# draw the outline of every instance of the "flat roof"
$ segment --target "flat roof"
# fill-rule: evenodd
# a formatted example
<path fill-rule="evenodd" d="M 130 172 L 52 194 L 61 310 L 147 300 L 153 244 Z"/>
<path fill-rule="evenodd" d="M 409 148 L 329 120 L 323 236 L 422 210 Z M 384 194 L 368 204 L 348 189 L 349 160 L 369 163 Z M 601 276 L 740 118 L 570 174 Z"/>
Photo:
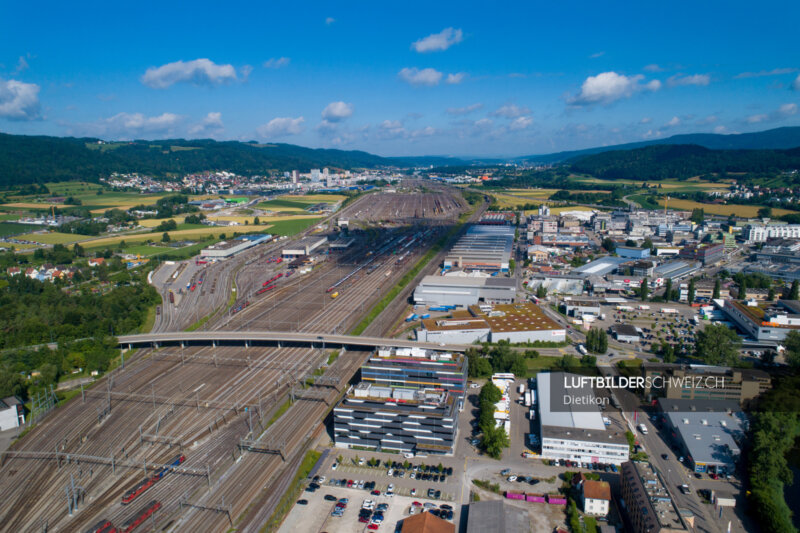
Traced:
<path fill-rule="evenodd" d="M 531 529 L 529 516 L 527 511 L 508 504 L 503 500 L 470 502 L 466 533 L 528 533 Z"/>
<path fill-rule="evenodd" d="M 492 310 L 488 313 L 482 312 L 479 306 L 470 306 L 469 311 L 476 317 L 484 318 L 493 332 L 535 331 L 544 330 L 559 330 L 564 328 L 544 314 L 540 307 L 530 302 L 525 303 L 503 304 L 492 305 Z"/>
<path fill-rule="evenodd" d="M 602 275 L 610 272 L 617 268 L 621 264 L 629 261 L 629 258 L 606 256 L 590 262 L 574 269 L 572 272 L 582 273 L 589 275 Z"/>
<path fill-rule="evenodd" d="M 631 336 L 639 336 L 640 334 L 638 330 L 632 325 L 628 324 L 616 324 L 611 327 L 618 335 Z"/>
<path fill-rule="evenodd" d="M 694 400 L 671 400 L 660 397 L 659 405 L 671 424 L 681 435 L 682 439 L 695 463 L 714 464 L 732 464 L 741 451 L 737 442 L 742 439 L 745 416 L 740 410 L 738 402 L 713 400 L 700 401 Z"/>
<path fill-rule="evenodd" d="M 575 410 L 572 405 L 558 405 L 558 411 L 551 410 L 556 406 L 551 405 L 552 390 L 558 388 L 563 388 L 564 378 L 579 377 L 576 374 L 556 373 L 540 373 L 537 377 L 537 385 L 541 422 L 542 426 L 548 426 L 558 428 L 599 430 L 606 430 L 599 408 L 595 405 L 582 406 L 580 411 Z"/>

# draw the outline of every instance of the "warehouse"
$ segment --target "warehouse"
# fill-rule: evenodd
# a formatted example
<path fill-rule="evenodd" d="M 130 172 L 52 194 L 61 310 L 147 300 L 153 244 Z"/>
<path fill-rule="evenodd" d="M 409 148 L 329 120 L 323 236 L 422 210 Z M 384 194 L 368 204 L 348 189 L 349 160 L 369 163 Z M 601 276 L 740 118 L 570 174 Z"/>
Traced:
<path fill-rule="evenodd" d="M 326 244 L 328 238 L 317 236 L 315 237 L 306 237 L 296 242 L 292 243 L 282 250 L 282 255 L 284 259 L 291 259 L 299 256 L 310 255 L 315 250 Z"/>
<path fill-rule="evenodd" d="M 447 254 L 444 260 L 445 268 L 459 267 L 464 269 L 492 271 L 508 271 L 511 254 L 515 233 L 515 228 L 508 225 L 472 225 Z"/>
<path fill-rule="evenodd" d="M 740 409 L 739 403 L 735 401 L 713 400 L 691 400 L 659 398 L 658 403 L 659 408 L 663 414 L 667 427 L 692 467 L 697 472 L 706 472 L 724 475 L 735 471 L 735 464 L 740 455 L 739 443 L 743 441 L 746 416 Z"/>
<path fill-rule="evenodd" d="M 545 459 L 562 459 L 588 463 L 597 462 L 618 465 L 628 460 L 630 448 L 627 441 L 625 424 L 607 408 L 602 414 L 597 404 L 598 399 L 591 388 L 566 389 L 567 379 L 580 377 L 573 374 L 557 373 L 538 373 L 536 384 L 539 401 L 539 415 L 538 420 L 542 450 L 541 456 Z"/>
<path fill-rule="evenodd" d="M 600 316 L 602 314 L 601 303 L 599 300 L 567 298 L 562 303 L 565 315 L 575 317 L 581 317 L 584 315 Z"/>
<path fill-rule="evenodd" d="M 272 237 L 271 235 L 250 235 L 227 241 L 223 241 L 214 244 L 204 249 L 200 253 L 201 257 L 217 259 L 223 259 L 231 257 L 260 243 L 269 241 Z"/>
<path fill-rule="evenodd" d="M 629 324 L 616 324 L 611 327 L 611 330 L 616 340 L 620 342 L 631 343 L 638 343 L 640 340 L 640 332 L 638 328 Z"/>
<path fill-rule="evenodd" d="M 513 301 L 516 294 L 516 281 L 511 278 L 496 277 L 438 276 L 425 276 L 414 292 L 414 304 L 433 306 L 450 305 L 467 306 L 476 304 L 480 302 L 504 303 Z"/>
<path fill-rule="evenodd" d="M 511 343 L 546 342 L 563 342 L 566 337 L 566 329 L 547 317 L 536 304 L 528 303 L 471 306 L 465 311 L 454 311 L 451 318 L 434 318 L 422 320 L 416 332 L 417 341 L 467 344 L 475 342 L 496 342 L 503 340 Z"/>
<path fill-rule="evenodd" d="M 617 270 L 621 264 L 627 262 L 628 259 L 621 257 L 606 256 L 590 262 L 572 270 L 572 274 L 578 274 L 587 277 L 591 275 L 602 276 L 609 274 Z"/>

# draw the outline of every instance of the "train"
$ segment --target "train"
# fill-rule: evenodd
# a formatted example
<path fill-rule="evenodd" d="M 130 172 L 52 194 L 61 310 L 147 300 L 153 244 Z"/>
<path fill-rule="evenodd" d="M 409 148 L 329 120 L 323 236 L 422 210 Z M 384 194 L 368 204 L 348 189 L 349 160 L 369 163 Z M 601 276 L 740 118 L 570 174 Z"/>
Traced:
<path fill-rule="evenodd" d="M 269 285 L 265 287 L 264 287 L 256 292 L 256 295 L 259 295 L 271 290 L 275 288 L 277 286 L 273 285 Z"/>
<path fill-rule="evenodd" d="M 164 467 L 159 470 L 152 476 L 142 481 L 123 495 L 121 504 L 127 505 L 136 499 L 143 493 L 151 487 L 173 468 L 179 465 L 185 460 L 184 454 L 180 454 L 175 457 Z"/>
<path fill-rule="evenodd" d="M 234 308 L 233 307 L 232 314 L 233 314 L 237 313 L 250 305 L 250 301 L 245 301 L 244 303 L 239 305 Z"/>
<path fill-rule="evenodd" d="M 135 529 L 144 522 L 162 506 L 161 502 L 153 500 L 135 516 L 124 523 L 120 531 L 122 533 L 129 533 Z"/>
<path fill-rule="evenodd" d="M 284 275 L 283 273 L 279 273 L 274 276 L 262 284 L 262 287 L 265 287 L 271 284 L 279 279 Z"/>
<path fill-rule="evenodd" d="M 170 290 L 169 293 L 169 301 L 172 305 L 173 304 L 175 303 L 174 294 L 172 290 Z"/>
<path fill-rule="evenodd" d="M 102 519 L 91 528 L 85 533 L 117 533 L 117 530 L 110 521 L 106 519 Z"/>

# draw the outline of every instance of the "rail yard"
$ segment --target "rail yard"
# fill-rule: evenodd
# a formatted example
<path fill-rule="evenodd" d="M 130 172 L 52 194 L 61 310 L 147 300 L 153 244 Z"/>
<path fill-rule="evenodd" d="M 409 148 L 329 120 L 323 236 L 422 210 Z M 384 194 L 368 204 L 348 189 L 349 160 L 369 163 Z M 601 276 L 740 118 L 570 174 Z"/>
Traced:
<path fill-rule="evenodd" d="M 330 351 L 309 348 L 218 345 L 210 347 L 191 346 L 141 350 L 126 355 L 124 364 L 49 416 L 5 454 L 0 475 L 0 490 L 5 502 L 0 513 L 0 523 L 14 531 L 75 531 L 130 530 L 219 531 L 234 527 L 240 531 L 258 531 L 272 514 L 310 443 L 323 429 L 322 421 L 369 352 L 345 351 L 328 364 Z M 191 326 L 219 330 L 270 330 L 345 333 L 399 280 L 454 223 L 466 205 L 460 197 L 443 190 L 420 194 L 384 193 L 366 195 L 335 215 L 351 219 L 350 244 L 343 250 L 316 253 L 303 274 L 280 256 L 288 241 L 272 241 L 220 262 L 189 261 L 163 265 L 151 279 L 164 299 L 153 331 L 175 331 Z"/>

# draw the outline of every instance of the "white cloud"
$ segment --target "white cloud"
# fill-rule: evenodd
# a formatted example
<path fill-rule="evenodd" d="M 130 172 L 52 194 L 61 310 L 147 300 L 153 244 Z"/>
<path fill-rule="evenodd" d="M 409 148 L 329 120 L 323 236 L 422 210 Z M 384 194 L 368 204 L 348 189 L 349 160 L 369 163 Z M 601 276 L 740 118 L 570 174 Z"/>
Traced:
<path fill-rule="evenodd" d="M 770 117 L 766 114 L 757 114 L 755 115 L 747 116 L 746 121 L 748 124 L 753 124 L 763 122 L 768 120 L 769 118 Z"/>
<path fill-rule="evenodd" d="M 673 127 L 678 126 L 681 122 L 681 121 L 676 115 L 665 124 L 666 127 Z"/>
<path fill-rule="evenodd" d="M 14 70 L 15 73 L 19 73 L 24 71 L 28 69 L 30 67 L 29 66 L 28 62 L 24 56 L 20 56 L 16 67 Z"/>
<path fill-rule="evenodd" d="M 41 86 L 34 84 L 26 83 L 16 80 L 4 80 L 0 77 L 0 117 L 12 120 L 33 120 L 39 118 L 40 106 L 38 95 Z"/>
<path fill-rule="evenodd" d="M 714 128 L 714 133 L 721 134 L 726 132 L 727 130 L 727 128 L 723 125 L 719 125 Z"/>
<path fill-rule="evenodd" d="M 166 112 L 156 116 L 147 116 L 141 113 L 133 113 L 121 112 L 113 116 L 91 123 L 77 125 L 77 130 L 82 134 L 106 138 L 127 139 L 150 137 L 156 137 L 173 133 L 175 129 L 180 123 L 182 119 L 179 115 Z"/>
<path fill-rule="evenodd" d="M 703 86 L 709 85 L 710 81 L 710 76 L 705 74 L 697 74 L 693 75 L 688 75 L 684 76 L 680 75 L 674 75 L 667 79 L 667 86 L 671 87 L 692 85 Z"/>
<path fill-rule="evenodd" d="M 493 121 L 491 119 L 487 118 L 483 118 L 478 120 L 474 122 L 474 126 L 478 128 L 489 128 L 493 125 Z"/>
<path fill-rule="evenodd" d="M 797 72 L 798 68 L 776 68 L 768 71 L 764 70 L 756 72 L 743 72 L 735 76 L 735 79 L 739 79 L 772 76 L 788 74 L 795 72 Z"/>
<path fill-rule="evenodd" d="M 444 51 L 455 44 L 460 43 L 463 39 L 463 33 L 461 29 L 456 29 L 449 27 L 436 34 L 432 34 L 411 44 L 412 49 L 420 53 L 424 53 L 436 51 Z"/>
<path fill-rule="evenodd" d="M 800 91 L 800 76 L 799 74 L 792 84 L 792 86 L 793 90 L 798 91 Z"/>
<path fill-rule="evenodd" d="M 300 134 L 303 130 L 302 125 L 305 122 L 303 116 L 294 118 L 290 117 L 278 117 L 274 118 L 267 123 L 257 128 L 257 133 L 262 137 L 267 139 Z"/>
<path fill-rule="evenodd" d="M 263 63 L 263 67 L 272 69 L 276 69 L 288 66 L 291 61 L 289 57 L 280 57 L 278 58 L 271 58 Z"/>
<path fill-rule="evenodd" d="M 254 68 L 250 65 L 245 65 L 240 68 L 240 73 L 241 71 L 243 81 L 247 81 L 249 79 L 249 75 L 252 73 L 253 69 Z"/>
<path fill-rule="evenodd" d="M 327 17 L 325 20 L 325 24 L 327 25 L 331 25 L 335 23 L 336 21 L 336 19 L 332 17 Z"/>
<path fill-rule="evenodd" d="M 444 75 L 440 72 L 432 68 L 419 69 L 415 67 L 412 68 L 404 68 L 397 74 L 401 79 L 409 84 L 419 86 L 423 85 L 430 86 L 438 85 Z"/>
<path fill-rule="evenodd" d="M 451 84 L 458 84 L 462 82 L 466 77 L 466 73 L 461 72 L 459 73 L 454 73 L 448 74 L 446 79 L 446 83 Z"/>
<path fill-rule="evenodd" d="M 186 82 L 198 85 L 212 85 L 237 80 L 235 68 L 229 64 L 218 65 L 206 58 L 202 58 L 186 62 L 180 61 L 166 64 L 159 67 L 150 67 L 141 78 L 142 83 L 152 88 L 163 89 L 180 82 Z"/>
<path fill-rule="evenodd" d="M 639 123 L 642 124 L 648 124 L 652 122 L 652 118 L 650 117 L 643 117 L 640 121 Z"/>
<path fill-rule="evenodd" d="M 609 104 L 617 100 L 629 97 L 642 90 L 656 91 L 661 88 L 661 83 L 657 80 L 653 80 L 645 84 L 640 83 L 644 80 L 644 75 L 625 76 L 611 71 L 588 77 L 582 84 L 580 92 L 568 100 L 569 104 L 575 106 L 585 106 L 597 104 Z"/>
<path fill-rule="evenodd" d="M 449 108 L 445 111 L 451 115 L 463 115 L 471 113 L 482 108 L 484 104 L 480 103 L 476 103 L 468 106 L 455 108 Z"/>
<path fill-rule="evenodd" d="M 661 72 L 665 69 L 656 64 L 649 64 L 642 68 L 644 70 L 648 72 Z"/>
<path fill-rule="evenodd" d="M 518 130 L 525 129 L 529 127 L 533 124 L 533 118 L 528 116 L 521 116 L 512 121 L 512 122 L 509 126 L 509 130 Z"/>
<path fill-rule="evenodd" d="M 322 118 L 326 121 L 331 122 L 339 122 L 351 117 L 354 111 L 354 107 L 352 104 L 341 101 L 329 103 L 324 109 L 321 114 Z"/>
<path fill-rule="evenodd" d="M 509 104 L 501 107 L 490 114 L 496 116 L 512 119 L 526 115 L 530 113 L 530 109 L 528 107 L 524 106 L 521 107 L 514 104 Z"/>
<path fill-rule="evenodd" d="M 189 132 L 190 135 L 208 135 L 220 133 L 224 128 L 220 112 L 209 112 L 203 120 L 203 121 L 190 127 Z"/>
<path fill-rule="evenodd" d="M 775 110 L 769 113 L 765 113 L 752 115 L 745 118 L 745 122 L 748 124 L 755 124 L 765 122 L 769 122 L 778 121 L 794 115 L 798 113 L 798 106 L 794 103 L 787 103 L 780 106 Z"/>
<path fill-rule="evenodd" d="M 601 51 L 592 54 L 588 57 L 593 59 L 603 57 L 601 56 L 605 55 L 605 51 Z"/>
<path fill-rule="evenodd" d="M 778 113 L 783 116 L 791 116 L 797 114 L 798 108 L 797 104 L 793 103 L 788 103 L 780 106 L 778 110 Z"/>
<path fill-rule="evenodd" d="M 436 134 L 437 130 L 431 126 L 427 126 L 417 130 L 412 131 L 409 136 L 411 139 L 415 139 L 425 137 L 429 137 Z"/>
<path fill-rule="evenodd" d="M 698 120 L 698 124 L 705 125 L 706 125 L 718 122 L 718 117 L 714 115 L 710 115 L 702 119 Z"/>

